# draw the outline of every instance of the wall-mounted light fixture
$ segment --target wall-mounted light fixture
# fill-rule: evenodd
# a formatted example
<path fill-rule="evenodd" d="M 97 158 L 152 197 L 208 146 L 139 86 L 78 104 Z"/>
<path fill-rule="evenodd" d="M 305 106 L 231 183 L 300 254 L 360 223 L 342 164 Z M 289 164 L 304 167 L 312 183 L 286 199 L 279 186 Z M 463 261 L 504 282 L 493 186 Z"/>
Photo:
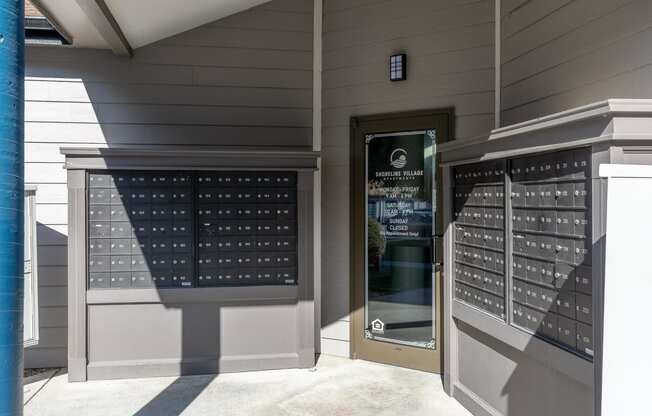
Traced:
<path fill-rule="evenodd" d="M 390 81 L 402 81 L 407 79 L 407 63 L 406 54 L 399 54 L 390 56 Z"/>

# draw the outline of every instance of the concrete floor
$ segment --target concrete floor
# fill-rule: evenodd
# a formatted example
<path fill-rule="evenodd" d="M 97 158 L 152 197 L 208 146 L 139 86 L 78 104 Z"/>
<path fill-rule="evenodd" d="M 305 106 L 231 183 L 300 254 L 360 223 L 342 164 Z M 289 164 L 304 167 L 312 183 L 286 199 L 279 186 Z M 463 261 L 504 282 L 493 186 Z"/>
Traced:
<path fill-rule="evenodd" d="M 68 383 L 65 372 L 25 385 L 25 415 L 93 415 L 115 415 L 160 416 L 168 415 L 271 416 L 306 416 L 315 415 L 338 416 L 372 415 L 379 416 L 404 416 L 419 415 L 466 416 L 471 415 L 462 406 L 443 392 L 440 376 L 367 362 L 322 356 L 315 370 L 285 370 L 202 376 Z"/>

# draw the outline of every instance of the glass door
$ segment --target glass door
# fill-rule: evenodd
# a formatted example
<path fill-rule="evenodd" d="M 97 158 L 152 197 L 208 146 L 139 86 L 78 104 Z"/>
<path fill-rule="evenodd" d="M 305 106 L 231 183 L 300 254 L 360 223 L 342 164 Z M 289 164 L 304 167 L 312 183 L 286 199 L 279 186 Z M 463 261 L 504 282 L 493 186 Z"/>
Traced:
<path fill-rule="evenodd" d="M 366 231 L 364 302 L 364 336 L 369 341 L 394 344 L 425 350 L 435 349 L 437 336 L 435 293 L 436 285 L 434 265 L 435 205 L 435 154 L 436 138 L 435 129 L 366 135 L 365 179 Z"/>

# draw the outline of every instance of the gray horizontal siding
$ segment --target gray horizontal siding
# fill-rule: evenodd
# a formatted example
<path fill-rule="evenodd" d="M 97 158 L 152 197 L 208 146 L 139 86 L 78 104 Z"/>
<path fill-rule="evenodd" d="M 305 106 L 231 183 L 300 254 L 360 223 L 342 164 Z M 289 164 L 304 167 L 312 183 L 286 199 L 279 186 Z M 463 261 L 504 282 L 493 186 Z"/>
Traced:
<path fill-rule="evenodd" d="M 110 51 L 51 47 L 30 47 L 26 49 L 25 176 L 27 184 L 37 185 L 37 224 L 40 315 L 40 341 L 38 346 L 26 349 L 25 362 L 28 367 L 66 365 L 67 301 L 67 199 L 66 174 L 59 150 L 61 146 L 200 145 L 310 146 L 312 142 L 312 0 L 274 0 L 258 7 L 136 50 L 133 59 L 116 58 Z"/>
<path fill-rule="evenodd" d="M 514 6 L 506 2 L 503 7 L 502 106 L 504 124 L 514 123 L 611 97 L 652 98 L 652 84 L 649 77 L 652 70 L 652 56 L 649 52 L 652 41 L 652 2 L 645 0 L 556 0 L 549 2 L 529 2 Z"/>
<path fill-rule="evenodd" d="M 494 45 L 493 2 L 481 0 L 329 0 L 325 2 L 323 44 L 323 119 L 322 220 L 323 224 L 322 307 L 322 352 L 348 356 L 349 327 L 349 220 L 340 213 L 349 211 L 349 124 L 350 116 L 435 108 L 456 107 L 456 139 L 461 140 L 488 134 L 493 122 L 493 63 Z M 388 57 L 395 52 L 405 52 L 408 56 L 408 81 L 397 83 L 388 82 Z"/>

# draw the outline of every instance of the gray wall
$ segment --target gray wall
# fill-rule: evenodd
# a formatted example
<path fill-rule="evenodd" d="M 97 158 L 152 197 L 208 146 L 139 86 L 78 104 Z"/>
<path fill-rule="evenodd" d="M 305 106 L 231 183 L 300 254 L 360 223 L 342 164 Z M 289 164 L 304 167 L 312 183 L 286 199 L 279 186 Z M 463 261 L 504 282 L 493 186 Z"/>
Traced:
<path fill-rule="evenodd" d="M 326 0 L 323 41 L 323 137 L 322 248 L 323 252 L 322 281 L 322 352 L 349 356 L 349 220 L 345 214 L 349 208 L 349 122 L 351 116 L 454 106 L 456 114 L 456 139 L 463 140 L 488 134 L 493 124 L 493 48 L 494 30 L 492 1 L 431 0 Z M 397 83 L 388 82 L 388 58 L 394 52 L 408 53 L 408 81 Z"/>
<path fill-rule="evenodd" d="M 652 55 L 649 48 L 652 43 L 652 2 L 644 0 L 502 0 L 502 124 L 507 125 L 609 98 L 652 98 Z"/>
<path fill-rule="evenodd" d="M 312 146 L 312 47 L 313 3 L 308 0 L 275 0 L 261 6 L 136 50 L 133 59 L 117 58 L 110 51 L 44 47 L 27 47 L 26 55 L 26 182 L 37 186 L 38 253 L 40 286 L 40 345 L 26 350 L 25 362 L 28 367 L 66 365 L 67 300 L 66 287 L 67 202 L 66 177 L 59 151 L 60 146 L 119 146 L 144 144 Z"/>

